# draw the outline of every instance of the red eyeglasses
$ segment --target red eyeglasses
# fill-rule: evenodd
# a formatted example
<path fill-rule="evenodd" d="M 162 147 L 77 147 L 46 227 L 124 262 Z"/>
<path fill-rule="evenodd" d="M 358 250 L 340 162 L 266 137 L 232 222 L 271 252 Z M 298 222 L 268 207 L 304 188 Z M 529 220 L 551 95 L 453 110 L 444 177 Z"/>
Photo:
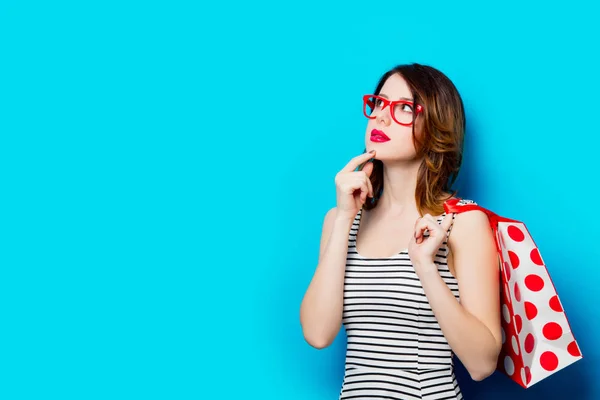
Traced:
<path fill-rule="evenodd" d="M 411 126 L 417 115 L 423 111 L 423 107 L 418 103 L 415 108 L 413 101 L 403 100 L 398 100 L 392 101 L 380 96 L 367 94 L 363 96 L 363 111 L 365 116 L 371 120 L 377 117 L 372 115 L 375 112 L 383 111 L 388 105 L 389 107 L 392 119 L 397 123 L 404 126 Z"/>

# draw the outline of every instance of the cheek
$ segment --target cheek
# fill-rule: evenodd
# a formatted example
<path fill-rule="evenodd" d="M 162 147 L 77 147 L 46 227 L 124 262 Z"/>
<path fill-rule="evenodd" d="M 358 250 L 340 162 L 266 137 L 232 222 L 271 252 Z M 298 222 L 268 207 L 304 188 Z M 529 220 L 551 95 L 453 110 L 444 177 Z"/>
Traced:
<path fill-rule="evenodd" d="M 416 154 L 415 145 L 413 140 L 413 136 L 412 127 L 408 127 L 398 126 L 397 128 L 391 129 L 389 135 L 392 139 L 390 149 L 393 149 L 393 153 L 397 155 L 403 157 L 411 157 Z"/>
<path fill-rule="evenodd" d="M 388 129 L 392 138 L 404 142 L 408 142 L 412 143 L 413 139 L 413 128 L 409 126 L 409 127 L 397 125 Z"/>
<path fill-rule="evenodd" d="M 423 135 L 423 125 L 421 119 L 417 119 L 417 120 L 415 123 L 414 130 L 415 128 L 415 136 L 418 138 L 416 139 L 421 139 Z"/>

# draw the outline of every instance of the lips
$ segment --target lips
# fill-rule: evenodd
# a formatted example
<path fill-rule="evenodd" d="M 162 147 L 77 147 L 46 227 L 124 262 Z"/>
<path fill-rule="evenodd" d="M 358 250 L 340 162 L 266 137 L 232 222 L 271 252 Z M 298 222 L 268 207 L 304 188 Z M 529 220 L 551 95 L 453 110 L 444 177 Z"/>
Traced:
<path fill-rule="evenodd" d="M 376 129 L 372 129 L 370 139 L 373 142 L 379 142 L 377 143 L 386 142 L 390 140 L 390 139 L 384 132 Z"/>

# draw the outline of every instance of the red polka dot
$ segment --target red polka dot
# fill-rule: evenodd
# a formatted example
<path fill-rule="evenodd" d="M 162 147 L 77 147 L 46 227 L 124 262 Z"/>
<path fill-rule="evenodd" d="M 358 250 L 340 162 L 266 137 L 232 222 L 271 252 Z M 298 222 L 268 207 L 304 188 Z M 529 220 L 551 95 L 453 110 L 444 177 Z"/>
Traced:
<path fill-rule="evenodd" d="M 520 315 L 515 315 L 514 317 L 516 325 L 517 332 L 518 334 L 521 332 L 522 326 L 522 319 Z"/>
<path fill-rule="evenodd" d="M 524 344 L 524 348 L 527 353 L 531 353 L 533 351 L 535 344 L 535 340 L 534 336 L 530 333 L 526 336 Z"/>
<path fill-rule="evenodd" d="M 568 350 L 569 354 L 575 357 L 580 357 L 581 355 L 579 348 L 576 342 L 574 341 L 572 341 L 567 347 L 567 352 Z"/>
<path fill-rule="evenodd" d="M 504 269 L 506 276 L 506 280 L 509 281 L 510 281 L 511 273 L 510 267 L 508 263 L 506 262 L 504 262 Z"/>
<path fill-rule="evenodd" d="M 540 363 L 543 368 L 548 371 L 554 371 L 558 366 L 558 357 L 554 353 L 550 351 L 546 351 L 541 355 L 540 359 Z"/>
<path fill-rule="evenodd" d="M 513 252 L 509 250 L 508 253 L 510 260 L 511 267 L 515 269 L 519 267 L 520 264 L 520 260 L 516 253 Z"/>
<path fill-rule="evenodd" d="M 510 225 L 507 230 L 508 234 L 513 241 L 519 242 L 523 241 L 525 237 L 524 233 L 517 227 L 513 225 Z"/>
<path fill-rule="evenodd" d="M 549 302 L 549 305 L 551 309 L 557 312 L 562 312 L 563 310 L 557 295 L 556 295 L 552 297 Z"/>
<path fill-rule="evenodd" d="M 546 324 L 545 324 L 542 331 L 544 336 L 548 339 L 551 340 L 555 340 L 561 337 L 563 332 L 562 333 L 562 329 L 560 325 L 554 322 L 550 322 Z"/>
<path fill-rule="evenodd" d="M 519 303 L 521 300 L 521 296 L 519 287 L 517 283 L 518 282 L 515 282 L 514 287 L 514 292 L 515 298 Z"/>
<path fill-rule="evenodd" d="M 535 292 L 540 291 L 544 286 L 544 282 L 542 278 L 538 275 L 534 274 L 529 274 L 525 279 L 525 284 L 528 289 Z"/>
<path fill-rule="evenodd" d="M 528 319 L 530 320 L 534 319 L 537 315 L 538 311 L 536 306 L 533 303 L 527 302 L 524 303 L 525 308 L 525 312 Z"/>
<path fill-rule="evenodd" d="M 529 367 L 527 366 L 524 367 L 525 371 L 526 381 L 525 383 L 526 385 L 530 383 L 531 381 L 531 372 Z"/>
<path fill-rule="evenodd" d="M 543 262 L 540 254 L 538 248 L 535 248 L 531 251 L 530 256 L 531 260 L 536 264 L 540 266 L 543 266 Z"/>

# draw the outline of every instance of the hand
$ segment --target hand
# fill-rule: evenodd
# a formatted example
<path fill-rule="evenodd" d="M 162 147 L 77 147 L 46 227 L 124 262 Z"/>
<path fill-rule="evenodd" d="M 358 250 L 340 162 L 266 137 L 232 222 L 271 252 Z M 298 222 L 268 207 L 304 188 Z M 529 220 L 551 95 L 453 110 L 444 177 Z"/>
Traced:
<path fill-rule="evenodd" d="M 368 196 L 372 198 L 374 194 L 370 178 L 373 168 L 373 163 L 368 161 L 376 155 L 373 149 L 371 152 L 362 154 L 353 158 L 343 169 L 339 171 L 335 178 L 337 203 L 337 216 L 344 218 L 353 219 L 366 201 Z M 362 163 L 366 163 L 361 171 L 355 171 Z"/>
<path fill-rule="evenodd" d="M 416 272 L 419 276 L 434 269 L 437 273 L 437 268 L 434 262 L 435 255 L 445 239 L 447 232 L 451 226 L 453 218 L 452 214 L 446 215 L 441 225 L 429 213 L 416 220 L 414 234 L 409 244 L 408 252 Z M 424 233 L 427 229 L 429 233 L 429 237 L 424 237 Z"/>

